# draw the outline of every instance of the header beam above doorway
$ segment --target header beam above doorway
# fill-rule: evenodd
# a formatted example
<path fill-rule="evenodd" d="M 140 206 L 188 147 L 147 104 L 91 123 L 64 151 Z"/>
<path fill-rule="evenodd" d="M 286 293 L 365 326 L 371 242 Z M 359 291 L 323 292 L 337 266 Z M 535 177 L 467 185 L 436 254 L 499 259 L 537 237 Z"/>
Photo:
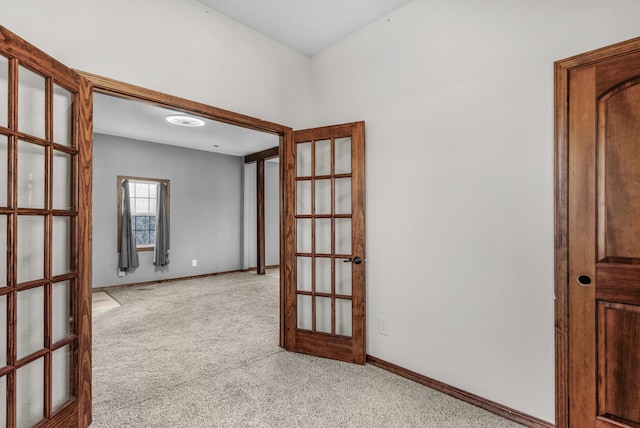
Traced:
<path fill-rule="evenodd" d="M 277 146 L 272 148 L 268 149 L 255 153 L 245 156 L 244 161 L 245 164 L 251 163 L 255 162 L 259 160 L 265 160 L 277 157 L 279 156 L 279 147 Z"/>
<path fill-rule="evenodd" d="M 160 92 L 115 80 L 79 70 L 74 70 L 91 82 L 95 91 L 130 99 L 145 101 L 157 105 L 182 110 L 214 120 L 255 130 L 280 135 L 293 130 L 288 127 L 267 121 L 222 109 L 201 103 Z"/>

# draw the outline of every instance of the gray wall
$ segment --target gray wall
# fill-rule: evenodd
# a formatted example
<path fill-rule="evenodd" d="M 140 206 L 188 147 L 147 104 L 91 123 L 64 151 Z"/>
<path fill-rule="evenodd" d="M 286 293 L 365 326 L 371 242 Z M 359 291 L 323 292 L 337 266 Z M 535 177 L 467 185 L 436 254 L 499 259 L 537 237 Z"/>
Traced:
<path fill-rule="evenodd" d="M 279 265 L 280 247 L 280 165 L 278 161 L 269 160 L 265 162 L 265 265 Z"/>
<path fill-rule="evenodd" d="M 94 134 L 93 195 L 93 287 L 98 287 L 181 277 L 240 269 L 243 263 L 243 162 L 242 158 L 104 135 Z M 170 264 L 165 268 L 156 268 L 152 263 L 153 251 L 139 252 L 141 266 L 124 277 L 117 276 L 117 175 L 144 177 L 170 180 L 170 201 L 171 237 Z M 198 267 L 192 267 L 192 259 L 197 259 Z"/>
<path fill-rule="evenodd" d="M 267 266 L 279 265 L 280 247 L 280 163 L 276 160 L 266 160 L 265 165 L 265 262 Z M 244 268 L 252 268 L 257 266 L 257 202 L 256 163 L 245 164 L 244 173 L 244 207 L 245 221 L 244 226 L 245 230 L 244 241 L 245 246 L 244 263 Z"/>

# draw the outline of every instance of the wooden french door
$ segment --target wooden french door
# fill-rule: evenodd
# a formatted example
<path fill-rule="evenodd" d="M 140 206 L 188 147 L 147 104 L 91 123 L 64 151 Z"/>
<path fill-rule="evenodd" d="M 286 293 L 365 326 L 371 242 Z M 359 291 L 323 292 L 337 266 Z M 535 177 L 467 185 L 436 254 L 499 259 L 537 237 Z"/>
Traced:
<path fill-rule="evenodd" d="M 0 338 L 0 427 L 87 427 L 91 420 L 90 347 L 91 165 L 91 128 L 92 88 L 82 77 L 0 26 Z"/>
<path fill-rule="evenodd" d="M 558 326 L 560 334 L 558 344 L 559 391 L 558 426 L 580 428 L 597 427 L 640 428 L 640 38 L 556 63 L 557 125 L 557 248 Z"/>
<path fill-rule="evenodd" d="M 282 157 L 284 182 L 284 234 L 285 344 L 286 350 L 362 364 L 365 362 L 365 250 L 364 159 L 364 122 L 297 131 L 285 138 Z"/>

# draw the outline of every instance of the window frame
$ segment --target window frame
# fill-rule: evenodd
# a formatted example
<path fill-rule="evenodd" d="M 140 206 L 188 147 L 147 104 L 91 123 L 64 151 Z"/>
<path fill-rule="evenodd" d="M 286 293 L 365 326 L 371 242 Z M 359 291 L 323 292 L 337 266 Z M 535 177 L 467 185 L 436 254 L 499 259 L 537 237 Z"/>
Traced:
<path fill-rule="evenodd" d="M 122 182 L 126 179 L 132 182 L 138 182 L 150 184 L 154 183 L 158 184 L 162 183 L 166 183 L 167 187 L 167 208 L 168 214 L 167 219 L 170 225 L 170 179 L 162 179 L 142 177 L 132 176 L 124 176 L 118 175 L 117 180 L 117 248 L 119 252 L 121 250 L 122 204 Z M 155 245 L 146 246 L 148 245 L 141 246 L 136 244 L 136 249 L 139 251 L 154 251 Z"/>

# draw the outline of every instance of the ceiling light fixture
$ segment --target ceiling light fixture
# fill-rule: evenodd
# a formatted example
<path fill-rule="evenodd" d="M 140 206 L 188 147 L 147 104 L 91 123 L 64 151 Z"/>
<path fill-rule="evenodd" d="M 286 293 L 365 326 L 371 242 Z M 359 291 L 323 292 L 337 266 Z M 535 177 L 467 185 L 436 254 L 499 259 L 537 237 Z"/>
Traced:
<path fill-rule="evenodd" d="M 170 115 L 165 118 L 169 122 L 176 125 L 190 127 L 199 127 L 205 125 L 205 121 L 201 119 L 195 117 L 184 115 Z"/>

